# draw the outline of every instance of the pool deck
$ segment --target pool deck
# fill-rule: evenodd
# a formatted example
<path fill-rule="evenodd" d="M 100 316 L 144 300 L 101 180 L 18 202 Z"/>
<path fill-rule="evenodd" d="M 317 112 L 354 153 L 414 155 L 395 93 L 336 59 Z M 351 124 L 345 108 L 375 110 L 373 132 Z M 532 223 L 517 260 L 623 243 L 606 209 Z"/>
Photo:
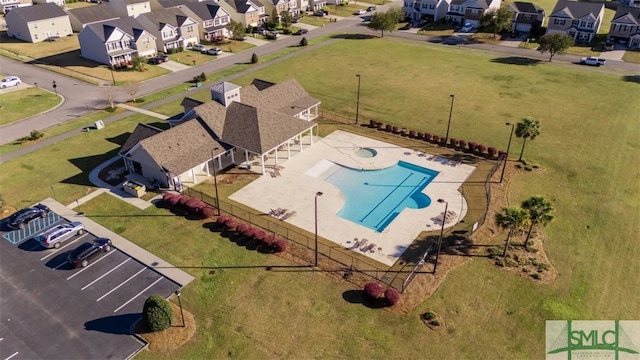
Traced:
<path fill-rule="evenodd" d="M 278 176 L 264 175 L 230 196 L 230 198 L 267 214 L 272 210 L 280 208 L 296 214 L 284 220 L 313 234 L 315 225 L 314 208 L 315 194 L 320 191 L 324 194 L 318 197 L 318 235 L 341 246 L 369 257 L 389 266 L 393 265 L 422 231 L 437 230 L 442 227 L 437 218 L 443 216 L 445 205 L 437 202 L 437 198 L 448 202 L 448 209 L 456 213 L 444 228 L 453 226 L 466 215 L 467 202 L 458 189 L 476 168 L 474 167 L 354 134 L 342 131 L 336 131 L 323 138 L 313 138 L 313 144 L 289 159 L 280 159 Z M 326 160 L 345 166 L 358 169 L 379 169 L 393 166 L 400 160 L 440 172 L 423 191 L 432 201 L 431 205 L 422 209 L 405 209 L 380 233 L 337 216 L 344 203 L 343 195 L 337 187 L 317 177 L 323 170 Z M 364 252 L 359 248 L 353 248 L 355 238 L 367 240 L 367 244 L 376 244 L 371 251 Z M 377 150 L 377 155 L 370 158 L 363 158 L 356 155 L 357 151 L 365 147 Z"/>

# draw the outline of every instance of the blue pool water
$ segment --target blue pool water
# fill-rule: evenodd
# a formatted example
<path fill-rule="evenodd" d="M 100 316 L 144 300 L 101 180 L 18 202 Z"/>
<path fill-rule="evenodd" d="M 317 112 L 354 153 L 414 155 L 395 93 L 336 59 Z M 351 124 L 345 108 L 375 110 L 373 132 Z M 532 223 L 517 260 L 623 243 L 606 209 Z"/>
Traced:
<path fill-rule="evenodd" d="M 381 232 L 399 215 L 404 208 L 424 208 L 430 205 L 431 199 L 422 193 L 423 189 L 437 176 L 438 172 L 405 162 L 400 161 L 395 165 L 381 170 L 358 170 L 336 165 L 332 166 L 321 174 L 320 178 L 331 183 L 340 189 L 344 196 L 345 204 L 338 215 L 346 219 L 376 231 Z"/>

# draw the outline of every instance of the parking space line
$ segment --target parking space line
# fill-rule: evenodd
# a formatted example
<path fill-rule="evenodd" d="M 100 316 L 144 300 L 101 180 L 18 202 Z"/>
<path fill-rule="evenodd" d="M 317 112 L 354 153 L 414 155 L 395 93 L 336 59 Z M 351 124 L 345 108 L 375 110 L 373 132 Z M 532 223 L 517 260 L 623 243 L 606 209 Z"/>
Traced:
<path fill-rule="evenodd" d="M 106 276 L 110 273 L 118 268 L 122 265 L 132 259 L 130 258 L 128 258 L 121 263 L 101 276 L 90 283 L 81 289 L 81 291 L 86 289 L 86 288 L 90 286 L 99 280 Z"/>
<path fill-rule="evenodd" d="M 63 246 L 59 248 L 40 259 L 41 261 L 59 252 L 65 248 L 69 246 L 85 236 L 89 235 L 90 234 L 85 232 L 84 234 Z"/>
<path fill-rule="evenodd" d="M 135 274 L 130 277 L 126 280 L 105 294 L 101 297 L 96 300 L 97 301 L 99 301 L 111 293 L 116 290 L 120 287 L 125 284 L 133 278 L 142 272 L 147 268 L 145 267 L 143 268 Z"/>
<path fill-rule="evenodd" d="M 87 269 L 108 256 L 115 252 L 116 251 L 111 251 L 99 259 L 94 262 L 91 263 L 87 266 L 77 272 L 66 279 L 67 280 L 69 280 L 77 275 L 78 275 Z"/>
<path fill-rule="evenodd" d="M 122 305 L 118 308 L 114 310 L 114 313 L 118 311 L 135 299 L 147 290 L 153 286 L 165 277 L 161 277 L 144 289 L 137 294 L 128 301 Z"/>
<path fill-rule="evenodd" d="M 18 354 L 20 352 L 15 352 L 15 353 L 4 359 L 7 360 L 8 360 L 12 358 Z"/>
<path fill-rule="evenodd" d="M 54 268 L 54 270 L 56 270 L 62 266 L 63 265 L 67 264 L 68 262 L 69 261 L 64 261 L 64 262 Z"/>

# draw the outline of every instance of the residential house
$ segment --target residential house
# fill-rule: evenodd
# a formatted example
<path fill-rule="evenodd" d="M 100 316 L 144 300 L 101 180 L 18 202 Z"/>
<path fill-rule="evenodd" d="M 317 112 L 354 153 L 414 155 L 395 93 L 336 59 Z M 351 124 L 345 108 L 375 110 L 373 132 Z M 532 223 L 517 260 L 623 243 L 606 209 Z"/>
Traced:
<path fill-rule="evenodd" d="M 619 43 L 624 43 L 628 48 L 635 49 L 640 49 L 640 7 L 619 6 L 615 14 L 611 23 L 609 32 L 608 39 Z"/>
<path fill-rule="evenodd" d="M 311 136 L 308 144 L 302 144 L 303 135 L 313 135 L 313 130 L 318 125 L 310 121 L 312 114 L 317 117 L 317 108 L 320 102 L 312 98 L 296 80 L 292 79 L 278 84 L 260 81 L 245 88 L 223 81 L 210 87 L 212 101 L 204 103 L 190 99 L 183 101 L 186 111 L 183 117 L 169 129 L 161 132 L 145 125 L 139 125 L 119 151 L 129 172 L 145 179 L 153 179 L 162 187 L 182 190 L 184 185 L 197 183 L 214 173 L 215 169 L 222 169 L 235 164 L 245 164 L 249 169 L 256 159 L 261 164 L 260 173 L 266 174 L 265 162 L 267 155 L 272 154 L 278 162 L 277 149 L 286 150 L 288 159 L 295 149 L 303 150 L 303 145 L 310 145 L 313 141 Z"/>
<path fill-rule="evenodd" d="M 150 0 L 104 0 L 104 4 L 108 6 L 117 14 L 121 17 L 134 17 L 151 11 L 151 5 Z"/>
<path fill-rule="evenodd" d="M 266 12 L 271 15 L 272 19 L 279 19 L 280 15 L 283 11 L 288 12 L 296 17 L 300 13 L 300 9 L 299 9 L 297 4 L 297 0 L 265 0 Z"/>
<path fill-rule="evenodd" d="M 143 26 L 135 19 L 131 17 L 124 17 L 115 20 L 111 20 L 99 23 L 90 24 L 84 27 L 78 36 L 81 49 L 81 56 L 99 63 L 119 67 L 131 65 L 132 57 L 139 56 L 151 56 L 157 54 L 156 42 L 156 38 L 142 27 Z"/>
<path fill-rule="evenodd" d="M 512 31 L 528 33 L 538 30 L 544 23 L 545 17 L 545 11 L 540 7 L 530 2 L 519 2 L 518 1 L 509 4 L 506 8 L 514 14 Z"/>
<path fill-rule="evenodd" d="M 592 41 L 600 28 L 604 14 L 604 3 L 579 2 L 564 0 L 559 0 L 549 17 L 546 34 L 557 33 L 566 34 L 574 38 L 575 41 L 581 43 L 588 43 Z"/>
<path fill-rule="evenodd" d="M 191 47 L 191 45 L 199 43 L 199 38 L 198 21 L 184 14 L 180 8 L 170 8 L 168 9 L 156 10 L 141 15 L 136 18 L 147 31 L 156 37 L 156 48 L 160 51 L 167 53 L 169 49 L 186 48 Z"/>
<path fill-rule="evenodd" d="M 298 15 L 303 11 L 308 11 L 310 10 L 309 3 L 310 5 L 310 1 L 308 0 L 296 0 L 296 6 L 298 10 L 297 15 Z"/>
<path fill-rule="evenodd" d="M 501 0 L 452 0 L 449 6 L 449 9 L 445 17 L 449 23 L 459 24 L 470 23 L 479 26 L 482 18 L 487 11 L 496 11 L 500 8 Z"/>
<path fill-rule="evenodd" d="M 185 14 L 199 22 L 200 33 L 202 38 L 208 41 L 217 41 L 228 37 L 229 33 L 226 27 L 231 21 L 231 14 L 225 10 L 216 2 L 209 0 L 198 2 L 192 2 L 188 0 L 158 0 L 159 4 L 166 8 L 176 7 L 181 9 Z"/>
<path fill-rule="evenodd" d="M 119 17 L 111 8 L 103 4 L 67 10 L 66 11 L 69 16 L 73 31 L 79 33 L 86 25 L 105 21 L 118 19 Z"/>
<path fill-rule="evenodd" d="M 326 0 L 309 0 L 308 11 L 312 12 L 315 11 L 320 10 L 328 5 Z"/>
<path fill-rule="evenodd" d="M 33 4 L 41 4 L 52 3 L 60 7 L 64 7 L 66 5 L 66 1 L 64 0 L 33 0 Z"/>
<path fill-rule="evenodd" d="M 406 17 L 410 19 L 414 22 L 419 22 L 426 21 L 431 22 L 438 21 L 446 16 L 446 15 L 449 10 L 450 2 L 452 0 L 405 0 L 403 9 Z"/>
<path fill-rule="evenodd" d="M 230 11 L 230 15 L 232 19 L 243 24 L 245 27 L 249 26 L 259 26 L 268 21 L 270 16 L 265 11 L 265 6 L 257 0 L 224 0 L 225 3 L 229 5 L 233 12 Z"/>
<path fill-rule="evenodd" d="M 69 17 L 59 6 L 53 3 L 48 3 L 24 7 L 13 8 L 6 16 L 7 35 L 21 40 L 34 43 L 57 38 L 57 37 L 68 36 L 73 34 Z"/>
<path fill-rule="evenodd" d="M 0 5 L 2 6 L 2 10 L 3 14 L 7 14 L 10 10 L 15 8 L 22 7 L 32 6 L 33 3 L 32 0 L 0 0 Z"/>

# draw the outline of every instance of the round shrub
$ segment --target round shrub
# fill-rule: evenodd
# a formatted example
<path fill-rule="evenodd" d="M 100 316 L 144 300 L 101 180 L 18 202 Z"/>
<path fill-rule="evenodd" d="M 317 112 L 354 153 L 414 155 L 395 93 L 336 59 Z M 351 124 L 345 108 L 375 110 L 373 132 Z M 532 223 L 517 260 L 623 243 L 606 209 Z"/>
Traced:
<path fill-rule="evenodd" d="M 215 214 L 216 213 L 214 208 L 209 206 L 207 206 L 205 207 L 200 209 L 200 213 L 203 217 L 208 218 L 212 218 Z"/>
<path fill-rule="evenodd" d="M 431 311 L 427 312 L 428 313 L 423 314 L 423 318 L 426 320 L 432 320 L 436 318 L 436 314 Z"/>
<path fill-rule="evenodd" d="M 217 223 L 221 225 L 224 225 L 229 218 L 230 217 L 228 217 L 224 215 L 220 215 L 216 220 Z"/>
<path fill-rule="evenodd" d="M 385 130 L 388 132 L 391 132 L 392 128 L 392 126 L 388 124 L 385 126 Z"/>
<path fill-rule="evenodd" d="M 399 129 L 398 126 L 392 126 L 392 132 L 395 134 L 399 133 Z"/>
<path fill-rule="evenodd" d="M 483 154 L 486 150 L 487 147 L 486 146 L 482 144 L 478 144 L 475 148 L 475 152 L 478 154 Z"/>
<path fill-rule="evenodd" d="M 470 141 L 472 142 L 468 142 L 468 147 L 469 151 L 473 152 L 478 144 L 476 142 Z"/>
<path fill-rule="evenodd" d="M 377 121 L 373 119 L 370 119 L 370 127 L 373 128 L 377 127 Z"/>
<path fill-rule="evenodd" d="M 248 226 L 246 230 L 242 234 L 249 238 L 253 238 L 256 232 L 256 229 L 250 226 Z"/>
<path fill-rule="evenodd" d="M 428 141 L 430 141 L 433 137 L 434 136 L 430 133 L 426 132 L 424 135 L 424 139 Z"/>
<path fill-rule="evenodd" d="M 436 143 L 438 143 L 440 140 L 440 136 L 438 135 L 433 135 L 432 137 L 432 141 Z"/>
<path fill-rule="evenodd" d="M 232 231 L 236 230 L 236 225 L 237 227 L 238 223 L 236 219 L 232 217 L 229 217 L 224 223 L 227 228 Z"/>
<path fill-rule="evenodd" d="M 384 123 L 378 121 L 377 124 L 377 128 L 380 130 L 382 130 L 384 127 L 385 126 Z"/>
<path fill-rule="evenodd" d="M 382 286 L 376 282 L 369 282 L 364 286 L 365 295 L 369 298 L 373 300 L 377 300 L 383 292 L 384 290 Z"/>
<path fill-rule="evenodd" d="M 177 202 L 177 205 L 182 206 L 186 206 L 186 205 L 192 198 L 189 196 L 183 195 L 179 195 L 179 198 Z"/>
<path fill-rule="evenodd" d="M 466 148 L 467 144 L 468 143 L 464 140 L 460 140 L 459 143 L 459 147 L 463 149 Z"/>
<path fill-rule="evenodd" d="M 424 137 L 424 133 L 422 132 L 417 132 L 417 137 L 415 138 L 419 139 L 423 139 Z"/>
<path fill-rule="evenodd" d="M 171 193 L 164 193 L 162 197 L 162 201 L 166 203 L 168 203 L 168 200 L 175 197 L 175 194 Z"/>
<path fill-rule="evenodd" d="M 416 136 L 416 131 L 414 130 L 409 130 L 409 137 L 411 138 L 415 138 Z"/>
<path fill-rule="evenodd" d="M 384 297 L 387 302 L 389 306 L 393 306 L 397 304 L 399 302 L 400 298 L 400 294 L 396 289 L 392 288 L 388 288 L 384 293 Z"/>
<path fill-rule="evenodd" d="M 497 149 L 495 147 L 491 146 L 492 147 L 488 147 L 487 150 L 489 157 L 494 158 L 497 152 Z"/>
<path fill-rule="evenodd" d="M 259 58 L 257 54 L 255 53 L 253 53 L 251 59 L 251 63 L 254 64 L 258 63 L 259 62 Z"/>
<path fill-rule="evenodd" d="M 266 238 L 267 234 L 265 231 L 259 230 L 257 231 L 256 231 L 253 237 L 253 240 L 260 242 L 261 242 Z"/>
<path fill-rule="evenodd" d="M 454 138 L 451 138 L 450 141 L 450 145 L 453 147 L 457 147 L 459 143 L 459 140 Z"/>
<path fill-rule="evenodd" d="M 201 200 L 194 198 L 190 198 L 184 205 L 184 206 L 189 212 L 194 213 L 194 214 L 199 212 L 199 209 L 205 205 Z"/>
<path fill-rule="evenodd" d="M 273 250 L 273 251 L 277 253 L 286 251 L 287 247 L 287 244 L 285 240 L 281 238 L 277 238 L 279 239 L 276 239 L 272 246 Z"/>
<path fill-rule="evenodd" d="M 237 231 L 242 234 L 244 234 L 247 228 L 248 228 L 248 224 L 244 223 L 241 223 L 236 226 L 236 231 Z"/>
<path fill-rule="evenodd" d="M 276 242 L 276 236 L 273 234 L 269 234 L 264 238 L 263 242 L 266 246 L 273 247 Z"/>
<path fill-rule="evenodd" d="M 148 328 L 152 332 L 161 331 L 168 328 L 171 324 L 171 321 L 173 316 L 172 309 L 168 301 L 159 295 L 153 295 L 146 299 L 143 309 L 143 318 Z"/>
<path fill-rule="evenodd" d="M 169 196 L 166 198 L 165 199 L 163 195 L 163 198 L 168 205 L 172 206 L 176 206 L 181 197 L 181 195 L 169 193 L 166 193 L 171 196 Z"/>

